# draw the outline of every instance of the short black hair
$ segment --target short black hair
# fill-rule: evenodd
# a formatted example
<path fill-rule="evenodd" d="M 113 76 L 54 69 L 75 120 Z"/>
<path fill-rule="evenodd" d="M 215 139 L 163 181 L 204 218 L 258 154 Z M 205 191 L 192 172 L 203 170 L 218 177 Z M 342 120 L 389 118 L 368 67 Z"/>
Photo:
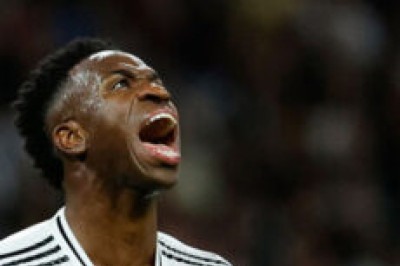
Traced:
<path fill-rule="evenodd" d="M 55 188 L 62 188 L 63 172 L 63 166 L 61 161 L 57 156 L 51 140 L 46 131 L 46 115 L 53 99 L 64 83 L 67 80 L 69 71 L 80 62 L 95 53 L 103 50 L 116 49 L 111 42 L 95 38 L 79 38 L 72 41 L 63 47 L 43 59 L 38 65 L 29 75 L 27 79 L 20 87 L 17 98 L 14 104 L 17 114 L 15 123 L 24 141 L 26 151 L 32 158 L 35 167 L 41 170 L 43 175 Z"/>

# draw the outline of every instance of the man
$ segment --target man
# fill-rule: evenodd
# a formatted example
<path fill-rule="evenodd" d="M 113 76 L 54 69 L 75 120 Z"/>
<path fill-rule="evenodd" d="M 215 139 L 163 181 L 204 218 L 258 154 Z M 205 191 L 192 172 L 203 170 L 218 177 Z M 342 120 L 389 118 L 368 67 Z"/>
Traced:
<path fill-rule="evenodd" d="M 178 167 L 180 160 L 180 144 L 178 114 L 169 94 L 155 71 L 135 56 L 115 49 L 109 44 L 97 39 L 82 39 L 73 42 L 45 59 L 22 86 L 16 105 L 18 115 L 16 123 L 25 141 L 26 149 L 33 159 L 36 167 L 40 168 L 47 179 L 55 186 L 63 189 L 65 196 L 65 205 L 54 217 L 0 241 L 0 265 L 94 265 L 98 266 L 191 265 L 230 265 L 227 261 L 215 254 L 190 247 L 168 235 L 157 231 L 157 193 L 176 184 Z"/>

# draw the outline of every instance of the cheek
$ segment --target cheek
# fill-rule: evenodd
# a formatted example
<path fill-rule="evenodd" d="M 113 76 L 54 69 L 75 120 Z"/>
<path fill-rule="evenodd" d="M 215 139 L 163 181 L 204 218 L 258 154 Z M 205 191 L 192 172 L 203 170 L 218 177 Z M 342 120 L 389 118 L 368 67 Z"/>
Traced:
<path fill-rule="evenodd" d="M 94 145 L 107 147 L 110 149 L 114 148 L 118 148 L 122 145 L 126 145 L 126 135 L 127 129 L 125 116 L 123 112 L 117 112 L 115 108 L 101 108 L 98 112 L 92 113 L 90 121 L 90 129 L 93 140 L 95 142 Z"/>
<path fill-rule="evenodd" d="M 125 170 L 129 168 L 131 163 L 130 156 L 131 148 L 134 135 L 134 125 L 129 116 L 130 110 L 130 106 L 129 101 L 121 101 L 113 99 L 103 99 L 100 108 L 92 109 L 88 118 L 89 144 L 88 159 L 91 165 L 106 175 L 115 174 L 123 174 Z"/>
<path fill-rule="evenodd" d="M 107 101 L 104 105 L 101 110 L 102 110 L 101 116 L 111 125 L 116 124 L 120 126 L 127 123 L 127 119 L 129 116 L 130 111 L 131 107 L 131 101 L 128 100 L 130 99 L 114 99 L 111 101 Z"/>
<path fill-rule="evenodd" d="M 100 173 L 104 176 L 110 176 L 122 174 L 128 166 L 129 151 L 128 150 L 125 131 L 123 128 L 110 126 L 103 124 L 93 126 L 91 132 L 91 136 L 90 146 L 88 152 L 88 163 Z"/>
<path fill-rule="evenodd" d="M 91 116 L 96 113 L 103 108 L 103 104 L 101 100 L 96 97 L 85 97 L 83 101 L 80 101 L 79 107 L 80 105 L 80 109 L 79 111 L 83 114 L 85 114 Z"/>

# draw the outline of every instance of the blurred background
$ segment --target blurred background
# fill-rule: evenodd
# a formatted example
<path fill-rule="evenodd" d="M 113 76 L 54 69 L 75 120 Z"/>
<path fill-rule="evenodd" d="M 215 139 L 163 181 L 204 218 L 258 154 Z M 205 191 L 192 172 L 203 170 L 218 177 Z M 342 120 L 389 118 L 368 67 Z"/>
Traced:
<path fill-rule="evenodd" d="M 161 197 L 160 220 L 161 229 L 193 245 L 219 253 L 235 265 L 308 266 L 332 265 L 365 266 L 400 265 L 400 1 L 392 0 L 187 0 L 42 1 L 2 0 L 0 7 L 0 238 L 49 217 L 62 205 L 62 196 L 43 181 L 23 151 L 21 143 L 12 122 L 14 114 L 8 105 L 15 97 L 18 86 L 41 57 L 77 36 L 99 36 L 112 39 L 123 48 L 141 57 L 158 71 L 173 94 L 181 113 L 184 161 L 181 169 L 179 185 Z"/>

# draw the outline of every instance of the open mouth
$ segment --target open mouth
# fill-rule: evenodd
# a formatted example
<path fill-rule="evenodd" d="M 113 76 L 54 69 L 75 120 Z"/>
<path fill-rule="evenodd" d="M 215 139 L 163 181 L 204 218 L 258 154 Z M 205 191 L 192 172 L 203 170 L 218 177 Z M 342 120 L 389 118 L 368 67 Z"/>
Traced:
<path fill-rule="evenodd" d="M 143 145 L 151 156 L 157 159 L 165 164 L 172 165 L 177 165 L 180 160 L 180 154 L 178 148 L 176 144 L 176 140 L 178 132 L 178 124 L 177 120 L 174 116 L 167 112 L 162 112 L 156 114 L 152 116 L 143 123 L 139 132 L 139 138 Z"/>
<path fill-rule="evenodd" d="M 174 142 L 176 134 L 177 122 L 175 118 L 171 115 L 166 113 L 161 113 L 152 117 L 144 124 L 139 133 L 139 137 L 141 141 L 153 144 L 163 144 L 169 146 Z"/>

